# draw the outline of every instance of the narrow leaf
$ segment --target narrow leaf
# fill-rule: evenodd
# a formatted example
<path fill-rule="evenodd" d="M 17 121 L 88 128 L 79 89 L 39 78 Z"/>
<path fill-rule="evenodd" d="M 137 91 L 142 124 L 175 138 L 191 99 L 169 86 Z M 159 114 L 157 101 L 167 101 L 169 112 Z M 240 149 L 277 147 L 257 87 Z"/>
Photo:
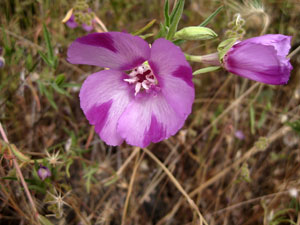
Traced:
<path fill-rule="evenodd" d="M 38 52 L 42 58 L 48 66 L 52 67 L 52 63 L 51 63 L 45 54 L 38 50 Z"/>
<path fill-rule="evenodd" d="M 58 86 L 62 85 L 65 79 L 65 75 L 64 74 L 60 74 L 56 77 L 55 82 Z"/>
<path fill-rule="evenodd" d="M 221 6 L 216 10 L 208 17 L 202 22 L 199 26 L 205 27 L 215 16 L 219 14 L 219 13 L 223 8 L 223 6 Z"/>
<path fill-rule="evenodd" d="M 53 48 L 52 48 L 50 35 L 44 23 L 43 25 L 43 32 L 46 43 L 48 58 L 50 62 L 54 62 L 54 55 Z"/>
<path fill-rule="evenodd" d="M 71 97 L 69 93 L 68 92 L 64 90 L 60 87 L 54 82 L 49 84 L 51 85 L 51 87 L 57 92 L 61 94 L 66 96 Z"/>
<path fill-rule="evenodd" d="M 167 40 L 171 40 L 176 32 L 177 30 L 178 24 L 182 15 L 184 7 L 184 0 L 179 0 L 178 4 L 178 8 L 177 6 L 172 13 L 171 17 L 170 21 L 171 20 L 170 28 L 166 38 Z"/>
<path fill-rule="evenodd" d="M 153 25 L 156 21 L 156 19 L 154 19 L 151 21 L 142 28 L 137 31 L 134 33 L 132 34 L 135 35 L 139 35 L 146 31 L 147 30 L 151 27 L 153 26 Z"/>
<path fill-rule="evenodd" d="M 42 225 L 53 225 L 53 223 L 52 223 L 45 217 L 39 214 L 38 216 L 39 220 L 40 221 Z"/>
<path fill-rule="evenodd" d="M 237 38 L 231 38 L 226 40 L 225 40 L 220 43 L 217 49 L 218 49 L 219 54 L 219 58 L 221 62 L 226 54 L 236 42 L 237 40 Z"/>
<path fill-rule="evenodd" d="M 165 25 L 169 27 L 170 26 L 170 22 L 169 9 L 169 0 L 165 0 L 164 10 L 165 24 Z"/>
<path fill-rule="evenodd" d="M 193 71 L 193 75 L 196 75 L 204 73 L 212 72 L 217 70 L 221 68 L 220 66 L 210 66 L 212 67 L 208 67 L 197 70 L 194 72 Z"/>

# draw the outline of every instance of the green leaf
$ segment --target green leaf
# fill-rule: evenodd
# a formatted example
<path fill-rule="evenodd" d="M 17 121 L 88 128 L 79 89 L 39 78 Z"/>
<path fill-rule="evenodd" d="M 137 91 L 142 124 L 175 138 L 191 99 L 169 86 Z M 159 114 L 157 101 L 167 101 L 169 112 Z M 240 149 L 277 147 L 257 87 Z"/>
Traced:
<path fill-rule="evenodd" d="M 47 91 L 47 88 L 44 88 L 44 93 L 52 107 L 56 110 L 58 110 L 58 108 L 55 102 L 54 101 L 52 91 L 51 93 L 48 89 Z"/>
<path fill-rule="evenodd" d="M 172 44 L 174 44 L 178 46 L 179 46 L 185 42 L 185 40 L 179 39 L 171 41 L 174 43 Z"/>
<path fill-rule="evenodd" d="M 293 122 L 287 122 L 287 125 L 291 127 L 294 131 L 300 135 L 300 120 L 297 120 Z"/>
<path fill-rule="evenodd" d="M 42 58 L 46 63 L 48 66 L 52 67 L 52 64 L 49 60 L 45 54 L 38 50 L 38 52 Z"/>
<path fill-rule="evenodd" d="M 140 35 L 138 36 L 145 40 L 146 39 L 150 37 L 153 37 L 155 35 L 152 33 L 148 33 L 150 34 Z"/>
<path fill-rule="evenodd" d="M 65 79 L 65 75 L 64 74 L 60 74 L 56 77 L 55 82 L 58 86 L 62 85 Z"/>
<path fill-rule="evenodd" d="M 208 17 L 202 22 L 199 26 L 205 27 L 215 16 L 219 14 L 219 13 L 223 8 L 223 6 L 221 6 L 216 10 Z"/>
<path fill-rule="evenodd" d="M 253 105 L 251 105 L 250 108 L 250 121 L 251 133 L 254 134 L 255 134 L 255 111 L 253 107 Z"/>
<path fill-rule="evenodd" d="M 53 225 L 53 223 L 52 223 L 45 217 L 39 214 L 38 217 L 38 218 L 42 225 Z"/>
<path fill-rule="evenodd" d="M 66 96 L 71 97 L 69 93 L 60 87 L 54 82 L 49 84 L 51 85 L 50 86 L 57 92 L 61 94 Z"/>
<path fill-rule="evenodd" d="M 218 46 L 219 58 L 221 62 L 226 54 L 236 42 L 239 39 L 235 38 L 229 38 L 229 39 L 222 41 Z"/>
<path fill-rule="evenodd" d="M 71 87 L 71 88 L 75 87 L 79 87 L 80 89 L 81 85 L 82 84 L 72 83 L 64 83 L 60 86 L 63 88 L 67 88 Z"/>
<path fill-rule="evenodd" d="M 168 31 L 168 27 L 167 27 L 162 23 L 160 23 L 160 29 L 155 39 L 162 37 L 166 37 Z"/>
<path fill-rule="evenodd" d="M 165 25 L 169 27 L 170 26 L 170 22 L 169 9 L 169 1 L 167 0 L 165 0 L 164 11 Z"/>
<path fill-rule="evenodd" d="M 209 28 L 196 26 L 189 26 L 191 27 L 186 27 L 176 32 L 174 36 L 175 39 L 194 40 L 206 40 L 214 38 L 218 36 L 214 31 Z"/>
<path fill-rule="evenodd" d="M 262 113 L 260 118 L 257 124 L 257 128 L 261 128 L 265 122 L 266 120 L 266 111 L 265 109 Z"/>
<path fill-rule="evenodd" d="M 173 9 L 172 10 L 170 17 L 170 23 L 171 25 L 173 21 L 176 13 L 178 10 L 180 5 L 180 1 L 182 1 L 181 0 L 177 1 L 177 3 Z"/>
<path fill-rule="evenodd" d="M 167 40 L 171 40 L 176 32 L 177 30 L 178 24 L 182 15 L 184 7 L 184 0 L 179 0 L 176 6 L 171 15 L 170 20 L 170 27 L 166 38 Z"/>
<path fill-rule="evenodd" d="M 7 35 L 3 26 L 2 26 L 3 42 L 6 56 L 7 55 L 11 55 L 13 49 L 11 45 L 8 40 Z"/>
<path fill-rule="evenodd" d="M 66 174 L 68 178 L 70 178 L 70 174 L 69 170 L 71 165 L 72 165 L 73 161 L 74 160 L 70 159 L 67 161 L 66 168 Z"/>
<path fill-rule="evenodd" d="M 212 67 L 208 67 L 197 70 L 193 72 L 193 75 L 196 75 L 204 73 L 212 72 L 217 70 L 221 68 L 220 66 L 210 66 Z"/>
<path fill-rule="evenodd" d="M 43 26 L 43 32 L 46 43 L 48 57 L 49 61 L 53 62 L 54 64 L 54 55 L 53 48 L 52 48 L 50 35 L 44 23 Z"/>
<path fill-rule="evenodd" d="M 138 32 L 133 33 L 133 35 L 140 35 L 141 34 L 150 28 L 155 24 L 156 20 L 157 19 L 154 19 L 151 21 L 142 28 L 137 31 Z"/>
<path fill-rule="evenodd" d="M 3 177 L 0 179 L 7 180 L 17 180 L 17 177 L 13 177 L 7 176 L 8 177 Z"/>

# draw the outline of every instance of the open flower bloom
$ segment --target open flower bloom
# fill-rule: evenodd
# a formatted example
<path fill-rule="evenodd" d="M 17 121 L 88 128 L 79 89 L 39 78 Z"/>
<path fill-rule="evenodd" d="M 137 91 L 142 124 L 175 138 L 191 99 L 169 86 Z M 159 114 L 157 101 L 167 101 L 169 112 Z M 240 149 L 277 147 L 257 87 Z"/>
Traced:
<path fill-rule="evenodd" d="M 287 57 L 290 47 L 291 37 L 278 34 L 270 34 L 252 38 L 236 43 L 227 53 L 224 57 L 223 61 L 225 69 L 232 73 L 263 83 L 277 85 L 286 84 L 289 79 L 292 66 Z"/>
<path fill-rule="evenodd" d="M 46 178 L 51 176 L 51 172 L 50 171 L 47 167 L 43 166 L 40 166 L 40 167 L 37 172 L 37 173 L 41 180 L 45 180 Z"/>
<path fill-rule="evenodd" d="M 113 32 L 95 33 L 76 39 L 68 49 L 68 61 L 74 64 L 86 64 L 109 68 L 93 74 L 88 77 L 83 84 L 80 93 L 80 101 L 81 107 L 90 124 L 95 125 L 95 129 L 103 141 L 110 145 L 119 145 L 125 140 L 128 144 L 141 147 L 145 147 L 152 142 L 158 142 L 175 134 L 183 125 L 187 117 L 191 112 L 194 95 L 194 86 L 192 80 L 192 70 L 180 48 L 162 38 L 155 41 L 151 48 L 142 38 L 125 33 Z"/>

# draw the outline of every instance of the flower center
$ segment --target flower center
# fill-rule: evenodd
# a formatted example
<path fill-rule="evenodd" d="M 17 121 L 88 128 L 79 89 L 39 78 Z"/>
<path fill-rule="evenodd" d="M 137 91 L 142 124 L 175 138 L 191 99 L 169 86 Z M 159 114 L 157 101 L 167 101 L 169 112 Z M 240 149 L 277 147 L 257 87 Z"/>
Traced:
<path fill-rule="evenodd" d="M 129 74 L 128 74 L 130 78 L 123 80 L 130 84 L 134 84 L 135 86 L 135 95 L 137 95 L 140 91 L 144 90 L 148 91 L 151 87 L 157 85 L 158 82 L 149 65 L 146 62 L 132 70 Z"/>

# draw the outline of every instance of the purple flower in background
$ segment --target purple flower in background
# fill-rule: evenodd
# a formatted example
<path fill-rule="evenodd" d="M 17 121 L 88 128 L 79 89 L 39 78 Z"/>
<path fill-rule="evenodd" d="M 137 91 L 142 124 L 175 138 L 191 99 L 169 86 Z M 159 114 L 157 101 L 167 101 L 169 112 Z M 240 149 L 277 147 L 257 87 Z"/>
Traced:
<path fill-rule="evenodd" d="M 68 49 L 68 61 L 74 64 L 86 64 L 109 68 L 93 74 L 88 77 L 83 84 L 80 93 L 80 105 L 91 125 L 95 125 L 95 129 L 103 141 L 110 145 L 120 145 L 124 140 L 131 145 L 144 147 L 153 142 L 159 142 L 175 134 L 183 125 L 187 117 L 191 112 L 194 96 L 194 86 L 192 80 L 192 70 L 180 48 L 162 38 L 155 41 L 151 48 L 144 40 L 139 37 L 124 33 L 116 32 L 109 32 L 105 33 L 95 33 L 76 39 Z"/>
<path fill-rule="evenodd" d="M 62 21 L 64 24 L 65 22 L 68 27 L 73 29 L 79 26 L 79 24 L 75 21 L 75 17 L 73 11 L 74 11 L 72 7 L 67 13 L 65 17 Z M 84 23 L 81 25 L 84 30 L 88 32 L 92 31 L 94 29 L 94 25 L 96 21 L 95 19 L 92 19 L 89 21 L 89 19 L 87 20 L 92 24 L 90 25 L 88 25 Z M 91 14 L 92 12 L 93 11 L 89 8 L 86 13 L 82 12 L 81 13 L 82 15 L 89 16 L 84 14 Z"/>
<path fill-rule="evenodd" d="M 74 28 L 78 27 L 78 23 L 75 20 L 75 18 L 73 14 L 72 14 L 68 21 L 67 20 L 66 25 L 70 28 L 74 29 Z M 88 32 L 92 31 L 94 29 L 93 26 L 94 25 L 88 25 L 83 23 L 82 26 L 83 29 Z M 92 24 L 96 21 L 92 20 L 91 22 Z"/>
<path fill-rule="evenodd" d="M 41 180 L 45 180 L 46 178 L 51 176 L 51 172 L 50 171 L 47 167 L 43 166 L 40 166 L 40 167 L 37 172 L 39 177 L 40 177 Z"/>
<path fill-rule="evenodd" d="M 244 134 L 241 130 L 237 130 L 235 133 L 235 137 L 238 139 L 243 140 L 245 139 L 245 135 Z"/>
<path fill-rule="evenodd" d="M 270 34 L 248 39 L 237 43 L 228 51 L 223 60 L 225 69 L 232 73 L 263 83 L 277 85 L 286 84 L 289 79 L 292 66 L 287 57 L 290 47 L 291 37 L 278 34 Z"/>

